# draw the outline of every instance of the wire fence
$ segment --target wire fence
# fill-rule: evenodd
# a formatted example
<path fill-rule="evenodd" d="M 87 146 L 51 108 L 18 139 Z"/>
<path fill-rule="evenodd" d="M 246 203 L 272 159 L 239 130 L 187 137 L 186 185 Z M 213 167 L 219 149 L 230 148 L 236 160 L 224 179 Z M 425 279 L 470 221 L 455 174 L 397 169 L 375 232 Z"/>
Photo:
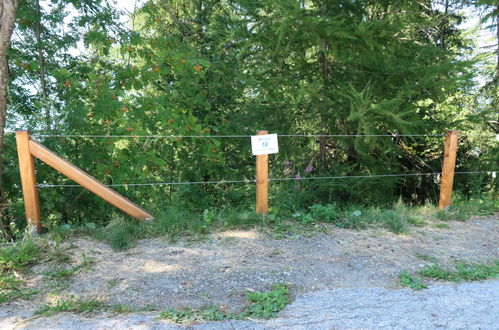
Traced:
<path fill-rule="evenodd" d="M 252 135 L 235 134 L 231 135 L 110 135 L 88 134 L 32 134 L 32 138 L 86 138 L 91 139 L 98 138 L 111 139 L 134 138 L 159 139 L 181 139 L 188 138 L 196 139 L 251 138 Z M 429 176 L 441 176 L 442 172 L 431 172 L 427 173 L 413 173 L 358 175 L 328 176 L 316 177 L 295 177 L 269 178 L 268 181 L 273 182 L 323 180 L 362 179 L 377 178 L 400 177 Z M 389 133 L 385 134 L 277 134 L 278 137 L 291 138 L 347 138 L 370 137 L 388 137 L 392 138 L 405 137 L 443 137 L 447 134 L 408 134 Z M 126 183 L 108 184 L 107 187 L 126 187 L 159 186 L 194 185 L 219 184 L 243 184 L 256 183 L 256 179 L 243 179 L 239 180 L 196 181 L 180 182 L 174 182 Z M 81 187 L 79 184 L 37 184 L 37 188 L 54 188 Z M 453 172 L 456 174 L 492 174 L 495 179 L 496 170 L 488 170 L 486 171 L 461 171 Z M 464 133 L 459 136 L 495 137 L 499 141 L 499 135 L 495 134 L 481 133 Z"/>
<path fill-rule="evenodd" d="M 88 134 L 90 135 L 80 134 L 32 134 L 32 138 L 147 138 L 166 139 L 199 138 L 251 138 L 252 135 L 96 135 Z M 389 137 L 393 138 L 402 137 L 442 137 L 447 134 L 403 134 L 393 133 L 391 134 L 278 134 L 278 137 L 302 137 L 306 138 L 351 137 Z M 475 133 L 465 133 L 461 136 L 495 137 L 499 136 L 498 134 Z"/>
<path fill-rule="evenodd" d="M 442 172 L 432 172 L 430 173 L 411 173 L 389 174 L 367 175 L 339 176 L 309 177 L 300 177 L 278 178 L 270 178 L 267 180 L 276 182 L 281 181 L 291 181 L 322 180 L 348 179 L 375 178 L 398 177 L 429 176 L 442 175 Z M 256 183 L 256 179 L 247 179 L 243 180 L 230 180 L 208 181 L 175 182 L 164 182 L 142 183 L 130 183 L 108 184 L 107 187 L 123 187 L 146 186 L 162 186 L 185 185 L 221 184 L 229 184 L 242 183 L 247 184 L 252 183 Z M 37 184 L 37 188 L 58 188 L 77 187 L 81 187 L 81 185 L 73 184 Z M 492 170 L 488 171 L 457 171 L 453 174 L 492 174 L 495 178 L 495 173 L 499 171 L 499 170 Z"/>

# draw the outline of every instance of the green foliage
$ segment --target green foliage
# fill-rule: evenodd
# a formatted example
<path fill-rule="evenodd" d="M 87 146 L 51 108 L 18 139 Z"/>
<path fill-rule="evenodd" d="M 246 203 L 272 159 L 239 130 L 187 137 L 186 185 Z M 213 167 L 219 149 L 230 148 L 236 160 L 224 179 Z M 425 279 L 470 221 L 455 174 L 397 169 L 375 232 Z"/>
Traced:
<path fill-rule="evenodd" d="M 484 194 L 481 196 L 477 196 L 468 198 L 464 198 L 458 194 L 458 195 L 454 197 L 451 205 L 448 211 L 437 211 L 436 217 L 441 220 L 456 220 L 463 221 L 467 220 L 473 216 L 481 216 L 494 214 L 494 213 L 499 211 L 499 200 L 491 194 Z"/>
<path fill-rule="evenodd" d="M 271 157 L 271 177 L 349 176 L 394 173 L 440 172 L 442 139 L 438 137 L 403 137 L 396 134 L 424 133 L 436 135 L 451 127 L 472 133 L 491 133 L 488 123 L 495 120 L 494 86 L 474 95 L 472 62 L 464 59 L 471 44 L 459 27 L 462 17 L 454 9 L 444 15 L 437 7 L 413 2 L 336 2 L 269 0 L 224 2 L 184 0 L 148 1 L 135 8 L 129 27 L 120 23 L 118 11 L 106 1 L 56 0 L 38 10 L 31 2 L 20 2 L 15 36 L 9 55 L 12 78 L 7 130 L 28 129 L 43 133 L 117 135 L 123 137 L 110 139 L 90 138 L 38 137 L 42 143 L 105 183 L 132 183 L 204 181 L 254 179 L 254 162 L 247 139 L 132 138 L 136 135 L 249 135 L 261 127 L 280 134 L 351 134 L 357 137 L 313 138 L 281 138 L 280 153 Z M 437 199 L 438 182 L 432 175 L 398 178 L 271 182 L 271 204 L 281 207 L 279 218 L 301 212 L 300 221 L 304 226 L 326 221 L 348 228 L 364 228 L 375 221 L 395 232 L 405 232 L 407 224 L 417 225 L 419 220 L 388 212 L 364 211 L 362 215 L 342 214 L 345 205 L 354 204 L 360 209 L 391 204 L 401 197 L 413 204 Z M 253 208 L 254 185 L 222 184 L 117 187 L 118 191 L 161 217 L 171 205 L 195 212 L 207 212 L 201 217 L 188 215 L 191 225 L 180 215 L 158 222 L 154 230 L 171 237 L 185 231 L 201 233 L 218 224 L 246 226 L 259 221 L 250 215 L 227 215 L 221 220 L 214 207 Z M 45 226 L 50 230 L 86 226 L 89 232 L 108 224 L 109 233 L 101 234 L 118 249 L 128 247 L 127 239 L 144 236 L 148 230 L 115 224 L 113 207 L 81 188 L 42 189 L 40 195 Z M 22 200 L 14 136 L 6 136 L 3 187 L 6 203 L 1 236 L 16 236 L 24 224 Z M 470 135 L 459 143 L 459 170 L 484 170 L 496 166 L 497 143 Z M 497 181 L 486 175 L 457 175 L 455 187 L 468 197 L 497 189 Z M 71 183 L 44 164 L 37 164 L 38 182 L 61 184 Z M 489 2 L 483 0 L 476 5 L 493 16 Z M 392 133 L 393 137 L 365 136 Z"/>
<path fill-rule="evenodd" d="M 246 309 L 245 311 L 240 314 L 240 317 L 269 318 L 275 317 L 275 315 L 283 309 L 290 302 L 287 284 L 279 283 L 274 285 L 273 285 L 271 290 L 266 292 L 247 292 L 246 297 L 252 303 Z"/>
<path fill-rule="evenodd" d="M 213 321 L 219 321 L 232 318 L 232 314 L 222 311 L 214 306 L 209 306 L 204 308 L 199 309 L 185 308 L 179 310 L 175 309 L 165 309 L 159 313 L 159 318 L 163 318 L 178 324 L 185 323 L 189 323 L 202 320 Z"/>
<path fill-rule="evenodd" d="M 250 303 L 241 313 L 234 314 L 229 311 L 223 310 L 214 306 L 208 306 L 197 309 L 190 308 L 176 309 L 169 308 L 164 310 L 159 313 L 159 318 L 167 319 L 175 323 L 190 323 L 201 320 L 218 321 L 230 319 L 263 318 L 272 318 L 290 302 L 288 288 L 285 284 L 279 283 L 272 286 L 271 290 L 264 292 L 252 291 L 245 294 Z"/>
<path fill-rule="evenodd" d="M 333 204 L 322 205 L 320 204 L 314 204 L 309 208 L 311 212 L 313 218 L 317 220 L 318 221 L 329 223 L 333 222 L 339 217 L 339 213 L 336 206 Z"/>
<path fill-rule="evenodd" d="M 404 269 L 399 275 L 399 285 L 415 290 L 420 290 L 428 287 L 425 285 L 420 279 L 413 276 L 409 274 L 407 270 Z"/>
<path fill-rule="evenodd" d="M 2 272 L 4 273 L 0 273 L 0 304 L 8 302 L 15 299 L 21 299 L 25 300 L 30 299 L 32 295 L 36 294 L 38 291 L 31 289 L 22 287 L 22 281 L 16 278 L 15 274 L 6 273 Z"/>
<path fill-rule="evenodd" d="M 52 315 L 57 313 L 66 312 L 80 313 L 93 312 L 101 310 L 107 306 L 104 303 L 96 299 L 83 300 L 72 297 L 67 299 L 59 299 L 56 303 L 52 304 L 46 304 L 41 307 L 34 312 L 35 315 L 38 315 L 42 314 L 46 316 Z"/>
<path fill-rule="evenodd" d="M 420 276 L 441 280 L 457 282 L 468 281 L 474 281 L 498 278 L 499 276 L 499 260 L 493 260 L 487 263 L 471 263 L 464 261 L 458 261 L 453 269 L 443 268 L 436 263 L 430 266 L 427 266 L 419 271 Z"/>
<path fill-rule="evenodd" d="M 0 248 L 0 272 L 7 272 L 13 270 L 22 270 L 28 265 L 36 263 L 40 259 L 41 253 L 39 247 L 31 240 L 27 240 Z"/>

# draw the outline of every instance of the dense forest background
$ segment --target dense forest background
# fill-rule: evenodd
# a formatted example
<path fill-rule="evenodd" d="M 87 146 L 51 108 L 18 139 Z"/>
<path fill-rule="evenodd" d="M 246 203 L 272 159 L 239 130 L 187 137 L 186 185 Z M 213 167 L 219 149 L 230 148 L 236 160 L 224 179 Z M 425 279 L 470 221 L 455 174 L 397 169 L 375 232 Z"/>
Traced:
<path fill-rule="evenodd" d="M 1 212 L 3 231 L 11 224 L 25 223 L 14 131 L 30 130 L 37 140 L 107 184 L 235 180 L 253 180 L 255 173 L 249 138 L 93 138 L 85 135 L 191 135 L 254 135 L 259 128 L 283 135 L 358 135 L 349 137 L 280 137 L 279 153 L 270 157 L 270 178 L 371 175 L 397 173 L 432 173 L 441 171 L 443 135 L 447 129 L 461 130 L 457 171 L 489 171 L 498 169 L 499 47 L 499 2 L 495 0 L 446 1 L 326 0 L 165 0 L 135 1 L 131 12 L 125 13 L 109 0 L 4 0 L 0 10 L 2 40 L 0 58 L 7 56 L 8 66 L 2 63 L 1 92 L 9 91 L 0 106 Z M 271 206 L 291 211 L 317 203 L 384 205 L 402 198 L 409 203 L 435 202 L 438 197 L 439 176 L 419 176 L 339 180 L 284 181 L 271 183 Z M 251 209 L 254 202 L 254 184 L 214 184 L 116 187 L 118 191 L 156 213 L 169 204 L 192 210 L 234 206 Z M 114 209 L 82 188 L 41 188 L 40 194 L 45 226 L 86 221 L 106 223 Z M 497 191 L 497 180 L 489 174 L 456 175 L 455 188 L 465 196 Z M 39 184 L 72 184 L 69 180 L 37 162 Z M 474 17 L 480 22 L 476 31 L 466 21 Z M 12 35 L 8 29 L 8 16 L 15 17 Z"/>

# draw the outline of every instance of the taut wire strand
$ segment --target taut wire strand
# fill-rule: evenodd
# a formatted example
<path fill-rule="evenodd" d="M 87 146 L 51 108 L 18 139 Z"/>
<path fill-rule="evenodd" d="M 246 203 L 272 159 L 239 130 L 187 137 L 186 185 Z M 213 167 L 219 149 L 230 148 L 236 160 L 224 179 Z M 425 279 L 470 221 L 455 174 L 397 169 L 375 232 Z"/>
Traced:
<path fill-rule="evenodd" d="M 33 134 L 32 137 L 37 138 L 50 138 L 54 137 L 65 138 L 162 138 L 166 139 L 181 138 L 250 138 L 252 135 L 78 135 L 48 134 Z M 441 137 L 446 135 L 444 134 L 397 134 L 354 134 L 350 135 L 342 134 L 278 134 L 278 137 L 306 137 L 310 138 L 325 137 L 401 137 Z"/>
<path fill-rule="evenodd" d="M 316 180 L 346 179 L 372 178 L 393 177 L 427 176 L 430 175 L 441 175 L 441 172 L 432 172 L 430 173 L 411 173 L 391 174 L 369 175 L 345 176 L 336 176 L 314 177 L 288 178 L 270 178 L 269 181 L 293 181 Z M 209 181 L 176 182 L 167 182 L 145 183 L 132 183 L 110 184 L 105 186 L 112 187 L 154 186 L 175 185 L 188 185 L 211 184 L 255 183 L 257 181 L 253 179 L 248 179 L 246 180 L 231 180 Z M 37 188 L 48 188 L 71 187 L 81 187 L 80 185 L 74 184 L 68 185 L 38 184 Z M 498 172 L 499 170 L 491 170 L 489 171 L 459 171 L 453 173 L 455 174 L 482 174 Z"/>

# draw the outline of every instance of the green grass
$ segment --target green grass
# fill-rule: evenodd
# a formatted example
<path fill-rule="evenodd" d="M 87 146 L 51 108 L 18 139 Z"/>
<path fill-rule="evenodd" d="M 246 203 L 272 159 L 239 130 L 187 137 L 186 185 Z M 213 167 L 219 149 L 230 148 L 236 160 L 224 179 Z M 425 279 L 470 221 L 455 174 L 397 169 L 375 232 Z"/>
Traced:
<path fill-rule="evenodd" d="M 264 229 L 277 238 L 283 238 L 292 235 L 312 236 L 330 229 L 326 224 L 331 224 L 339 228 L 345 228 L 361 230 L 374 227 L 381 228 L 397 234 L 408 234 L 411 228 L 423 226 L 438 220 L 446 221 L 452 219 L 464 220 L 473 215 L 486 215 L 499 211 L 499 203 L 493 198 L 486 197 L 465 199 L 456 194 L 450 213 L 440 212 L 435 205 L 429 204 L 418 206 L 408 206 L 400 200 L 387 208 L 372 206 L 339 206 L 332 203 L 326 204 L 314 204 L 303 210 L 291 209 L 292 205 L 287 206 L 278 205 L 271 208 L 270 213 L 266 216 L 257 215 L 250 207 L 244 209 L 238 208 L 226 208 L 222 209 L 208 208 L 202 211 L 190 211 L 171 206 L 167 206 L 158 212 L 154 221 L 145 223 L 131 219 L 127 220 L 115 214 L 112 221 L 104 227 L 88 226 L 88 224 L 78 227 L 64 225 L 56 228 L 53 234 L 57 237 L 65 237 L 72 232 L 76 234 L 88 234 L 99 240 L 106 242 L 115 250 L 125 250 L 134 245 L 137 240 L 146 238 L 163 237 L 172 240 L 182 237 L 194 240 L 202 239 L 209 233 L 221 230 L 233 229 L 260 228 Z M 449 226 L 444 222 L 431 225 L 437 228 L 446 228 Z"/>
<path fill-rule="evenodd" d="M 22 287 L 22 281 L 18 279 L 12 274 L 5 274 L 0 276 L 0 303 L 5 303 L 15 299 L 29 300 L 34 294 L 38 293 L 38 291 Z"/>
<path fill-rule="evenodd" d="M 72 297 L 68 299 L 60 299 L 54 304 L 46 304 L 35 311 L 34 314 L 37 315 L 43 314 L 43 315 L 47 316 L 63 312 L 83 313 L 88 312 L 93 312 L 101 310 L 107 307 L 104 303 L 96 299 L 83 300 Z"/>
<path fill-rule="evenodd" d="M 26 240 L 10 245 L 8 245 L 0 249 L 0 271 L 7 271 L 16 270 L 20 271 L 24 269 L 28 265 L 37 263 L 40 259 L 41 253 L 39 248 L 34 242 L 30 240 Z"/>
<path fill-rule="evenodd" d="M 404 286 L 402 287 L 407 287 L 414 290 L 420 290 L 428 287 L 427 286 L 427 285 L 423 283 L 420 279 L 409 274 L 407 270 L 403 270 L 399 275 L 399 285 Z"/>
<path fill-rule="evenodd" d="M 184 211 L 173 208 L 167 208 L 162 214 L 156 217 L 154 221 L 148 222 L 138 222 L 135 220 L 127 220 L 117 217 L 105 227 L 93 231 L 92 235 L 97 239 L 107 242 L 114 250 L 124 250 L 129 248 L 139 239 L 154 237 L 164 237 L 173 240 L 179 237 L 190 237 L 195 239 L 204 237 L 208 232 L 220 229 L 241 228 L 250 228 L 261 224 L 261 220 L 259 216 L 249 211 L 243 211 L 236 209 L 223 209 L 216 212 L 211 209 L 207 209 L 203 212 L 199 213 Z"/>
<path fill-rule="evenodd" d="M 440 210 L 436 212 L 435 217 L 440 220 L 445 221 L 452 220 L 465 221 L 474 216 L 482 216 L 494 214 L 495 212 L 499 212 L 499 200 L 495 197 L 486 195 L 479 197 L 464 198 L 458 194 L 453 197 L 452 204 L 447 212 L 441 211 Z"/>
<path fill-rule="evenodd" d="M 425 254 L 419 253 L 415 253 L 415 255 L 418 259 L 429 262 L 436 263 L 437 263 L 437 259 L 435 257 Z"/>
<path fill-rule="evenodd" d="M 455 266 L 451 268 L 445 268 L 439 265 L 434 257 L 422 254 L 416 254 L 417 257 L 422 260 L 433 262 L 433 264 L 425 267 L 416 273 L 421 277 L 454 282 L 467 282 L 499 278 L 499 261 L 498 258 L 487 263 L 471 263 L 464 261 L 460 261 L 456 262 Z M 409 274 L 407 270 L 404 269 L 399 275 L 399 285 L 410 288 L 414 290 L 420 290 L 426 288 L 427 286 L 419 277 Z"/>
<path fill-rule="evenodd" d="M 499 260 L 493 260 L 488 263 L 471 263 L 463 261 L 460 261 L 456 263 L 455 267 L 451 268 L 446 268 L 442 267 L 436 263 L 430 266 L 427 266 L 418 272 L 421 276 L 434 279 L 455 282 L 474 281 L 499 278 Z"/>
<path fill-rule="evenodd" d="M 76 274 L 78 272 L 89 267 L 94 263 L 93 259 L 83 256 L 83 260 L 80 264 L 67 268 L 60 269 L 53 271 L 49 271 L 44 274 L 47 279 L 54 280 L 65 280 L 70 278 Z"/>
<path fill-rule="evenodd" d="M 159 313 L 159 317 L 178 324 L 189 323 L 202 320 L 207 321 L 217 321 L 231 319 L 262 318 L 268 319 L 273 317 L 287 305 L 290 301 L 288 288 L 284 283 L 279 283 L 272 286 L 271 290 L 264 292 L 253 291 L 245 293 L 249 303 L 242 312 L 235 314 L 221 308 L 214 306 L 207 306 L 196 309 L 192 308 L 174 309 L 169 308 L 164 310 Z"/>
<path fill-rule="evenodd" d="M 18 278 L 17 273 L 25 271 L 27 267 L 40 261 L 41 255 L 39 247 L 31 240 L 23 240 L 13 244 L 7 245 L 0 248 L 0 303 L 5 303 L 17 299 L 29 299 L 38 291 L 23 287 L 23 281 Z"/>
<path fill-rule="evenodd" d="M 214 306 L 208 306 L 196 309 L 192 308 L 174 309 L 166 309 L 160 312 L 158 318 L 166 319 L 177 324 L 190 323 L 197 321 L 218 321 L 235 318 L 232 313 L 228 312 Z"/>

